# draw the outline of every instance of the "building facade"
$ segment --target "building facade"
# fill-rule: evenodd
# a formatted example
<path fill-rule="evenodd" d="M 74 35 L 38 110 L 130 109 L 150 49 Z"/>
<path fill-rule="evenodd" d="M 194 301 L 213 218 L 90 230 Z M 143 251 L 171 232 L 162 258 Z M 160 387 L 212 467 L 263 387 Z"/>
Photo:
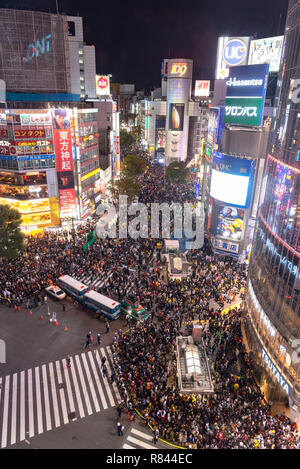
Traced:
<path fill-rule="evenodd" d="M 96 88 L 95 77 L 96 73 L 95 58 L 95 47 L 84 44 L 82 18 L 44 12 L 10 9 L 0 9 L 1 20 L 0 27 L 0 78 L 6 83 L 7 101 L 39 101 L 51 101 L 51 95 L 55 94 L 63 101 L 75 101 L 83 99 L 96 97 Z"/>
<path fill-rule="evenodd" d="M 75 106 L 71 108 L 18 109 L 2 109 L 0 113 L 0 144 L 0 203 L 9 205 L 19 210 L 22 216 L 22 228 L 24 232 L 32 232 L 60 225 L 71 220 L 82 220 L 91 214 L 94 208 L 94 198 L 100 190 L 99 180 L 100 176 L 98 139 L 98 126 L 96 117 L 97 109 L 80 109 Z"/>
<path fill-rule="evenodd" d="M 249 313 L 245 326 L 256 367 L 257 376 L 267 395 L 272 401 L 285 401 L 289 403 L 290 417 L 299 424 L 300 420 L 300 358 L 299 354 L 300 314 L 300 282 L 299 269 L 300 247 L 300 156 L 300 101 L 299 97 L 300 63 L 300 0 L 290 0 L 286 23 L 282 60 L 275 100 L 275 111 L 271 126 L 271 133 L 267 158 L 265 166 L 253 246 L 250 261 L 246 295 L 246 305 Z"/>

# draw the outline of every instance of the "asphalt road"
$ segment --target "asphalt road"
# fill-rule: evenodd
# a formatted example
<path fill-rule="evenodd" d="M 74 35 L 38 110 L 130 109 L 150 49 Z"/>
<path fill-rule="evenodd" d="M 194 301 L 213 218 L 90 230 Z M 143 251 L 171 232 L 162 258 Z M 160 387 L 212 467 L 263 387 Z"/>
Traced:
<path fill-rule="evenodd" d="M 75 307 L 70 299 L 65 300 L 66 312 L 62 312 L 62 303 L 48 298 L 50 313 L 56 310 L 58 325 L 49 321 L 47 304 L 32 309 L 32 315 L 25 306 L 19 311 L 0 305 L 0 339 L 4 340 L 6 345 L 6 363 L 0 365 L 0 448 L 25 449 L 150 449 L 170 448 L 160 441 L 154 446 L 151 430 L 145 427 L 141 419 L 137 417 L 135 422 L 129 422 L 126 412 L 122 413 L 121 422 L 125 427 L 123 436 L 118 436 L 117 429 L 118 416 L 117 405 L 120 400 L 116 386 L 112 385 L 101 373 L 100 357 L 106 354 L 109 371 L 112 366 L 111 347 L 115 331 L 128 328 L 123 316 L 110 323 L 110 330 L 107 334 L 104 318 L 96 319 L 93 312 L 87 312 Z M 86 334 L 90 330 L 95 340 L 99 331 L 101 335 L 101 347 L 94 345 L 88 349 L 84 349 Z M 65 359 L 67 355 L 71 356 L 72 364 L 71 369 L 67 369 Z M 64 413 L 62 395 L 66 402 L 66 408 Z M 60 405 L 54 406 L 53 395 Z M 30 385 L 33 390 L 30 404 Z M 72 417 L 72 404 L 76 410 Z M 32 411 L 32 422 L 28 422 Z M 55 407 L 60 411 L 56 416 Z"/>

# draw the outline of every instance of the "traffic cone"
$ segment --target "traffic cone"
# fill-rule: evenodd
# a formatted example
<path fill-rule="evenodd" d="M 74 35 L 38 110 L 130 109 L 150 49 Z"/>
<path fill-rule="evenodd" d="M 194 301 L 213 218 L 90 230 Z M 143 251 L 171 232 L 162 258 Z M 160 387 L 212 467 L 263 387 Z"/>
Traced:
<path fill-rule="evenodd" d="M 20 310 L 20 306 L 19 305 L 17 309 L 18 309 L 19 312 Z"/>
<path fill-rule="evenodd" d="M 64 330 L 65 330 L 66 333 L 68 330 L 68 328 L 66 326 Z"/>
<path fill-rule="evenodd" d="M 57 327 L 59 323 L 57 322 L 59 321 L 56 321 L 56 325 Z"/>
<path fill-rule="evenodd" d="M 32 311 L 30 309 L 29 314 L 32 315 Z"/>
<path fill-rule="evenodd" d="M 41 314 L 40 319 L 43 320 L 43 315 L 42 316 Z"/>
<path fill-rule="evenodd" d="M 14 306 L 14 310 L 17 310 L 17 306 L 15 304 Z"/>

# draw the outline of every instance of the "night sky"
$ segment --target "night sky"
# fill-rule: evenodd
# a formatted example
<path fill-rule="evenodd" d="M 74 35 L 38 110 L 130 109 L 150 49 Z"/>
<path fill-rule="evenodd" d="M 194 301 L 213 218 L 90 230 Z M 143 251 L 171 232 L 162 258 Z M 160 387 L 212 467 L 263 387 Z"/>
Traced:
<path fill-rule="evenodd" d="M 213 79 L 217 46 L 217 38 L 221 35 L 251 35 L 257 32 L 257 38 L 283 34 L 288 0 L 165 0 L 108 0 L 104 1 L 90 0 L 57 0 L 60 13 L 83 16 L 84 30 L 84 39 L 87 44 L 94 44 L 96 48 L 97 74 L 112 73 L 112 82 L 135 83 L 137 89 L 160 87 L 161 62 L 163 58 L 175 57 L 192 59 L 194 63 L 193 79 Z M 0 7 L 27 9 L 56 12 L 56 0 L 0 0 Z"/>

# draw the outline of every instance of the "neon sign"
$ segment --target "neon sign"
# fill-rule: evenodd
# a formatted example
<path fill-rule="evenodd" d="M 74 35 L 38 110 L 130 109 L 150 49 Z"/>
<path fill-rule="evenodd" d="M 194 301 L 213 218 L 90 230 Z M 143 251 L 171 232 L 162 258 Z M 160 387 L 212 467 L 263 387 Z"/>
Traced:
<path fill-rule="evenodd" d="M 248 284 L 248 288 L 251 299 L 255 308 L 258 312 L 263 323 L 266 328 L 266 329 L 271 336 L 274 337 L 276 336 L 277 332 L 275 328 L 266 314 L 262 308 L 254 292 L 251 281 L 249 280 Z"/>
<path fill-rule="evenodd" d="M 271 254 L 276 256 L 279 260 L 279 265 L 283 265 L 284 268 L 287 268 L 290 273 L 290 275 L 295 276 L 296 280 L 298 277 L 300 278 L 298 266 L 294 264 L 285 257 L 280 254 L 275 246 L 270 240 L 268 237 L 267 240 L 265 234 L 262 229 L 258 226 L 257 229 L 259 235 L 262 240 L 264 241 L 266 248 Z"/>
<path fill-rule="evenodd" d="M 51 34 L 49 34 L 41 39 L 41 41 L 38 40 L 34 43 L 29 44 L 28 48 L 27 49 L 26 59 L 28 60 L 32 60 L 34 56 L 38 57 L 40 54 L 44 54 L 45 52 L 49 52 L 50 48 L 50 42 Z"/>
<path fill-rule="evenodd" d="M 185 63 L 179 63 L 175 62 L 174 64 L 173 62 L 170 72 L 170 74 L 179 74 L 180 77 L 184 75 L 186 73 L 187 69 L 187 64 Z"/>
<path fill-rule="evenodd" d="M 285 391 L 288 395 L 289 393 L 289 387 L 286 381 L 280 373 L 264 349 L 262 347 L 262 356 L 266 364 L 273 375 L 278 382 Z"/>

